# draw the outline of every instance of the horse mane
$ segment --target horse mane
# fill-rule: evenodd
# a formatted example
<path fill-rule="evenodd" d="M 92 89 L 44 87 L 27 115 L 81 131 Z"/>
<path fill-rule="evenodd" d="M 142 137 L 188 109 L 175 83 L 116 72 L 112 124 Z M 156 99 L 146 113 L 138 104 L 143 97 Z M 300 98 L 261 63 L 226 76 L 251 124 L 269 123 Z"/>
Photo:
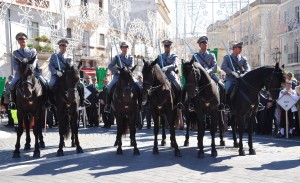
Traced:
<path fill-rule="evenodd" d="M 171 90 L 171 84 L 168 80 L 165 75 L 160 68 L 158 64 L 155 64 L 154 67 L 155 74 L 157 79 L 161 84 L 167 88 L 170 88 Z"/>

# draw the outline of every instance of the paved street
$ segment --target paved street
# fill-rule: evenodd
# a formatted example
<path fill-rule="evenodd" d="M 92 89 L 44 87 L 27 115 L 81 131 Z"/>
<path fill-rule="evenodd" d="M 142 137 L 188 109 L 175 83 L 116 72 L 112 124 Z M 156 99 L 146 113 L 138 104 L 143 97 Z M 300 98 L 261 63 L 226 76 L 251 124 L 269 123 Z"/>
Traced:
<path fill-rule="evenodd" d="M 56 152 L 58 148 L 59 137 L 58 136 L 58 128 L 48 129 L 45 138 L 46 148 L 41 151 L 41 159 L 32 159 L 33 149 L 27 152 L 23 150 L 25 139 L 25 133 L 23 134 L 21 142 L 22 146 L 20 159 L 12 159 L 12 153 L 15 144 L 16 136 L 12 128 L 7 128 L 2 125 L 7 123 L 3 120 L 0 129 L 0 178 L 1 182 L 73 182 L 229 182 L 297 182 L 300 178 L 300 138 L 286 139 L 279 139 L 269 136 L 254 136 L 254 146 L 258 155 L 253 156 L 247 155 L 243 157 L 238 156 L 237 149 L 232 147 L 233 142 L 231 138 L 231 133 L 227 132 L 226 144 L 225 148 L 218 146 L 218 157 L 214 158 L 210 156 L 210 138 L 207 131 L 204 143 L 205 147 L 205 159 L 197 159 L 196 143 L 196 133 L 191 132 L 190 147 L 182 147 L 184 140 L 184 131 L 178 131 L 177 136 L 177 140 L 181 149 L 182 157 L 178 158 L 174 157 L 174 153 L 169 144 L 169 136 L 167 137 L 168 143 L 166 147 L 159 147 L 160 151 L 160 155 L 152 155 L 152 149 L 153 139 L 152 130 L 143 129 L 138 131 L 137 136 L 137 141 L 141 155 L 137 156 L 133 156 L 132 151 L 132 147 L 129 147 L 129 134 L 124 138 L 123 145 L 124 155 L 116 155 L 116 149 L 113 145 L 115 138 L 116 126 L 109 130 L 100 128 L 80 129 L 80 141 L 84 150 L 84 154 L 76 154 L 75 149 L 70 147 L 70 140 L 66 140 L 65 157 L 56 157 Z M 247 140 L 243 143 L 247 148 Z M 219 144 L 219 138 L 215 141 Z"/>

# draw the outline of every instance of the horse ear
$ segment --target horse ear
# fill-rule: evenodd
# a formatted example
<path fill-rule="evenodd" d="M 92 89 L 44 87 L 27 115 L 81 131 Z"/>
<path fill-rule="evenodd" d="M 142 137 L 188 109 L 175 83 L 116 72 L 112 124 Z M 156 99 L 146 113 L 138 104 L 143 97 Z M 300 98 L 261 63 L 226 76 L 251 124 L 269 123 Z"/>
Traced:
<path fill-rule="evenodd" d="M 283 68 L 281 69 L 284 69 L 285 65 L 283 63 L 281 67 Z"/>
<path fill-rule="evenodd" d="M 276 62 L 275 67 L 276 70 L 280 69 L 279 68 L 279 62 Z"/>
<path fill-rule="evenodd" d="M 130 69 L 132 73 L 134 71 L 137 65 L 136 65 L 131 69 Z"/>
<path fill-rule="evenodd" d="M 77 69 L 80 70 L 82 66 L 82 61 L 80 61 L 78 66 Z"/>
<path fill-rule="evenodd" d="M 195 60 L 194 56 L 195 58 L 194 54 L 190 62 L 190 64 L 193 64 Z"/>
<path fill-rule="evenodd" d="M 36 60 L 37 55 L 38 54 L 34 55 L 35 56 L 31 58 L 28 63 L 31 64 Z"/>
<path fill-rule="evenodd" d="M 158 59 L 158 58 L 156 58 L 151 64 L 152 68 L 156 63 L 157 65 Z"/>

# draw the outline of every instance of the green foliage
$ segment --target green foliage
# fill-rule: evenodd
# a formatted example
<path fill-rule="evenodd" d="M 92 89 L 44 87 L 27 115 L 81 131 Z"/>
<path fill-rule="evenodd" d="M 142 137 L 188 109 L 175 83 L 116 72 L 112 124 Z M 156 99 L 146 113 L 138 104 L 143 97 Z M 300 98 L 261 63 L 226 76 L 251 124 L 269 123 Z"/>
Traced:
<path fill-rule="evenodd" d="M 41 36 L 36 38 L 35 40 L 39 42 L 43 42 L 50 43 L 50 41 L 48 37 L 44 35 Z"/>
<path fill-rule="evenodd" d="M 35 45 L 31 44 L 27 44 L 28 47 L 30 48 L 34 48 L 38 51 L 36 52 L 53 52 L 54 50 L 54 48 L 50 45 L 43 46 L 43 47 L 38 44 L 33 44 Z"/>

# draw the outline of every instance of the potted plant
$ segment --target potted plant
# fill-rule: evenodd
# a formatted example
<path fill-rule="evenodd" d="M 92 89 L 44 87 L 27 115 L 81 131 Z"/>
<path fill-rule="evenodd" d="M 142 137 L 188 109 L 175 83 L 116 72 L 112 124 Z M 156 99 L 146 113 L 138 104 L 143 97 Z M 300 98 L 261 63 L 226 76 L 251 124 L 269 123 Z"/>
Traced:
<path fill-rule="evenodd" d="M 50 43 L 50 39 L 46 36 L 44 35 L 41 36 L 36 38 L 35 40 L 39 42 L 40 46 L 44 47 L 45 45 L 46 47 L 47 43 Z"/>

